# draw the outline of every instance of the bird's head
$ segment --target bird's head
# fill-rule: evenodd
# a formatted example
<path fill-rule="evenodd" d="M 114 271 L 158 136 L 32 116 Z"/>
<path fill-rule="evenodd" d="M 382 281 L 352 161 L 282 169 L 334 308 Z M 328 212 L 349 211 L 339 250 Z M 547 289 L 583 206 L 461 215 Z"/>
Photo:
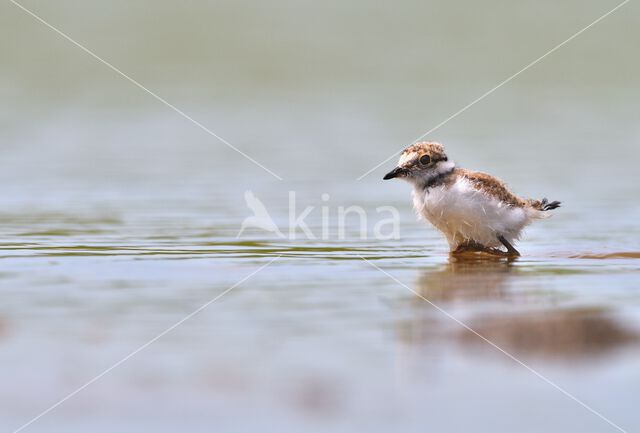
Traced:
<path fill-rule="evenodd" d="M 386 180 L 396 178 L 402 178 L 416 185 L 423 184 L 428 184 L 438 177 L 451 171 L 455 166 L 453 162 L 448 160 L 448 158 L 444 151 L 444 147 L 440 143 L 434 142 L 420 142 L 407 147 L 401 154 L 397 167 L 385 175 L 383 179 Z"/>

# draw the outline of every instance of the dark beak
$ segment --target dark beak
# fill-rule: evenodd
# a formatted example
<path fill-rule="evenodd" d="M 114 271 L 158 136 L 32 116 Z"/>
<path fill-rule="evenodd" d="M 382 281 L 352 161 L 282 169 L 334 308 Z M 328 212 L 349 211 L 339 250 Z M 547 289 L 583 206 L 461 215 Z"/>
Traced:
<path fill-rule="evenodd" d="M 404 176 L 407 172 L 407 170 L 398 166 L 384 176 L 382 180 L 387 180 L 395 178 Z"/>

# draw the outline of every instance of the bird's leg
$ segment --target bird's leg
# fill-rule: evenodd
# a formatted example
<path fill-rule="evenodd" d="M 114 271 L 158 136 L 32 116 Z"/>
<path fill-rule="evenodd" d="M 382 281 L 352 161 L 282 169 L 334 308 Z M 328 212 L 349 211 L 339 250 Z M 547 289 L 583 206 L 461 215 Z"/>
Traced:
<path fill-rule="evenodd" d="M 460 243 L 458 247 L 451 254 L 457 255 L 467 253 L 479 253 L 477 252 L 485 253 L 493 255 L 503 256 L 507 253 L 494 248 L 487 247 L 473 240 L 465 240 L 464 242 Z"/>
<path fill-rule="evenodd" d="M 506 248 L 508 253 L 512 256 L 520 256 L 520 253 L 514 248 L 512 244 L 507 241 L 502 235 L 498 235 L 497 238 Z"/>

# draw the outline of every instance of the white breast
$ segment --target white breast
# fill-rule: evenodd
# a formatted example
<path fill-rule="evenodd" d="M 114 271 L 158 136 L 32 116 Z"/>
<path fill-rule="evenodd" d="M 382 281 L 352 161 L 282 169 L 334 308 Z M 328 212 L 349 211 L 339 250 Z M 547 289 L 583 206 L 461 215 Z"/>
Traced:
<path fill-rule="evenodd" d="M 437 186 L 427 189 L 414 189 L 413 194 L 414 207 L 419 216 L 430 222 L 445 235 L 452 251 L 465 241 L 470 239 L 487 247 L 498 247 L 502 245 L 496 237 L 502 235 L 510 242 L 518 239 L 522 230 L 536 215 L 526 209 L 509 205 L 484 192 L 478 190 L 467 180 L 461 177 L 453 184 L 449 186 Z"/>

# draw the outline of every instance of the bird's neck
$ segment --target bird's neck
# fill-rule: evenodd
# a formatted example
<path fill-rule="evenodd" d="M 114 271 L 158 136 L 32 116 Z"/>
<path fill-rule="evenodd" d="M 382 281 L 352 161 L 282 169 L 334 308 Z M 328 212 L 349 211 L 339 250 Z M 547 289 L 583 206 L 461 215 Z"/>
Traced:
<path fill-rule="evenodd" d="M 442 184 L 452 175 L 456 167 L 454 161 L 443 161 L 438 163 L 434 169 L 428 175 L 416 179 L 415 184 L 415 189 L 425 190 Z"/>

